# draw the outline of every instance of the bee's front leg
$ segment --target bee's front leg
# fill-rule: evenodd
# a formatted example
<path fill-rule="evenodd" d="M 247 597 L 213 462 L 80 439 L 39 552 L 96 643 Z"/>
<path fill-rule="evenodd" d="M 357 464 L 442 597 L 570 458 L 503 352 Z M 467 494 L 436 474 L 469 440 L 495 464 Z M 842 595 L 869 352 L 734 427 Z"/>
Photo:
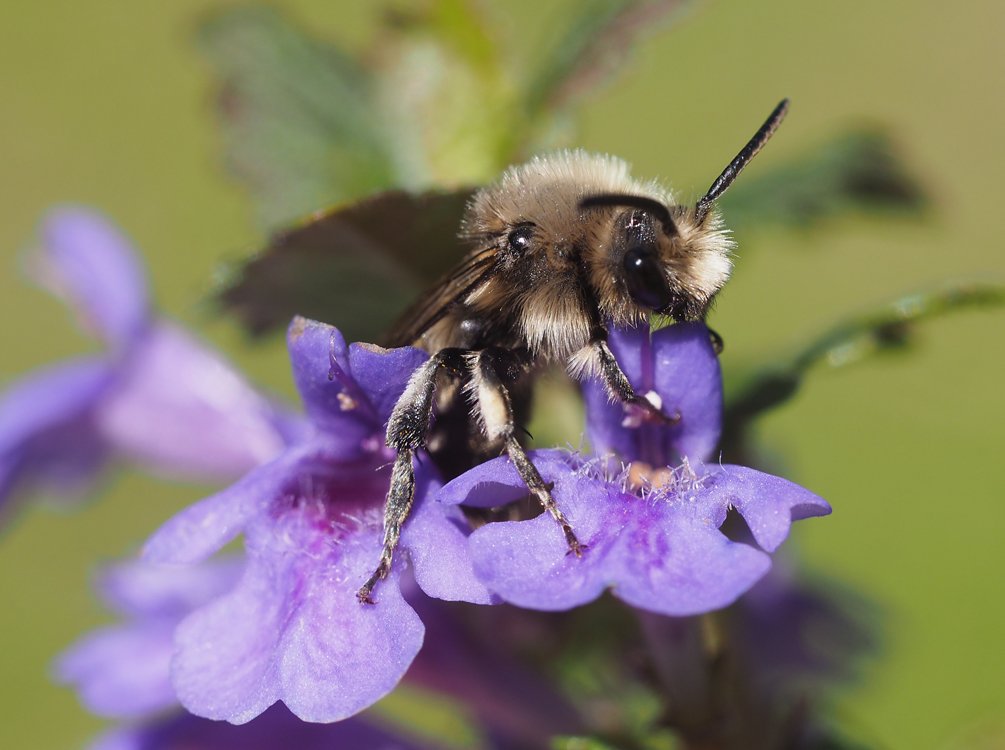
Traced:
<path fill-rule="evenodd" d="M 401 534 L 401 529 L 409 514 L 413 503 L 415 483 L 412 461 L 416 451 L 425 446 L 432 410 L 432 401 L 437 375 L 444 369 L 459 374 L 463 371 L 465 350 L 450 348 L 437 352 L 412 374 L 389 419 L 386 434 L 386 445 L 396 452 L 391 481 L 385 504 L 383 528 L 383 547 L 377 568 L 356 594 L 361 603 L 374 603 L 371 594 L 376 583 L 387 575 Z"/>
<path fill-rule="evenodd" d="M 606 331 L 596 332 L 591 342 L 581 351 L 576 354 L 577 365 L 581 370 L 596 373 L 601 379 L 612 398 L 639 412 L 641 417 L 668 424 L 675 424 L 681 420 L 680 413 L 666 414 L 662 409 L 662 404 L 651 400 L 647 395 L 641 395 L 637 393 L 608 346 Z"/>
<path fill-rule="evenodd" d="M 560 525 L 570 552 L 580 558 L 584 548 L 576 536 L 571 525 L 551 495 L 551 485 L 545 482 L 516 437 L 511 401 L 504 381 L 503 374 L 514 369 L 515 355 L 502 349 L 491 348 L 469 355 L 469 368 L 471 373 L 470 394 L 477 406 L 482 428 L 488 441 L 503 445 L 518 474 L 541 505 Z"/>

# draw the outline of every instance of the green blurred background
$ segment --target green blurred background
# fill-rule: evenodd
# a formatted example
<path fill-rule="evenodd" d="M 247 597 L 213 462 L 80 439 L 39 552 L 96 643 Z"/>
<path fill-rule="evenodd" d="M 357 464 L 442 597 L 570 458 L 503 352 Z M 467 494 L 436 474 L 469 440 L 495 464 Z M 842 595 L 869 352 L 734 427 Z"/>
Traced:
<path fill-rule="evenodd" d="M 793 98 L 791 117 L 758 162 L 794 156 L 855 124 L 885 124 L 935 201 L 926 220 L 842 219 L 809 233 L 766 228 L 742 236 L 737 273 L 710 322 L 727 340 L 726 371 L 788 351 L 842 316 L 946 279 L 1005 278 L 1001 184 L 1005 111 L 1001 41 L 1005 6 L 985 0 L 952 7 L 943 2 L 718 1 L 694 5 L 674 30 L 641 44 L 626 72 L 590 98 L 577 145 L 628 158 L 639 176 L 664 178 L 687 195 L 702 191 L 781 96 Z M 851 736 L 878 747 L 1005 747 L 1005 572 L 1003 332 L 1001 313 L 962 313 L 925 326 L 913 352 L 814 376 L 799 397 L 761 422 L 761 436 L 791 477 L 831 500 L 834 517 L 797 526 L 792 539 L 808 569 L 836 577 L 880 602 L 885 624 L 884 649 L 860 682 L 833 695 L 833 715 Z M 144 253 L 160 307 L 225 349 L 262 384 L 293 397 L 280 340 L 248 348 L 231 322 L 216 318 L 204 301 L 217 265 L 261 243 L 249 201 L 220 167 L 221 140 L 211 113 L 211 71 L 191 46 L 192 29 L 207 11 L 228 5 L 218 0 L 175 0 L 171 3 L 51 0 L 45 3 L 7 2 L 0 11 L 0 161 L 4 188 L 0 210 L 2 383 L 31 368 L 90 347 L 59 305 L 25 283 L 19 260 L 47 206 L 78 201 L 103 209 L 129 233 Z M 71 512 L 32 505 L 0 537 L 2 657 L 0 748 L 77 748 L 101 725 L 49 678 L 51 656 L 107 616 L 89 594 L 89 581 L 98 563 L 129 554 L 160 521 L 204 492 L 203 487 L 165 484 L 129 471 L 110 478 L 100 501 Z M 377 18 L 368 3 L 275 2 L 312 30 L 359 49 Z M 495 13 L 530 45 L 545 42 L 562 20 L 565 3 L 519 2 L 496 6 Z"/>

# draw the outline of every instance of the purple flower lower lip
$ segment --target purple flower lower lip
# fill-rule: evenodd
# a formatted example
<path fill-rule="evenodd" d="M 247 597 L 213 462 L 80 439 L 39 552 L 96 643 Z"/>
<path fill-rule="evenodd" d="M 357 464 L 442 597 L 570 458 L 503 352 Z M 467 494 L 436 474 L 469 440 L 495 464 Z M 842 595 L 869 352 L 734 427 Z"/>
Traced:
<path fill-rule="evenodd" d="M 667 615 L 690 615 L 725 607 L 748 589 L 770 568 L 770 555 L 786 537 L 792 520 L 829 513 L 829 505 L 813 494 L 785 480 L 739 466 L 682 465 L 667 478 L 671 481 L 641 497 L 630 490 L 626 474 L 607 475 L 605 461 L 589 461 L 561 451 L 538 451 L 533 457 L 545 480 L 554 482 L 554 495 L 588 549 L 581 559 L 570 556 L 559 528 L 545 515 L 528 521 L 487 524 L 474 532 L 470 540 L 476 573 L 490 589 L 512 604 L 544 610 L 562 610 L 590 602 L 606 589 L 633 606 Z M 479 466 L 445 486 L 437 497 L 446 504 L 471 502 L 488 505 L 513 499 L 515 493 L 525 494 L 519 477 L 507 459 L 497 459 Z M 749 526 L 758 547 L 732 541 L 719 530 L 730 508 L 735 508 Z"/>

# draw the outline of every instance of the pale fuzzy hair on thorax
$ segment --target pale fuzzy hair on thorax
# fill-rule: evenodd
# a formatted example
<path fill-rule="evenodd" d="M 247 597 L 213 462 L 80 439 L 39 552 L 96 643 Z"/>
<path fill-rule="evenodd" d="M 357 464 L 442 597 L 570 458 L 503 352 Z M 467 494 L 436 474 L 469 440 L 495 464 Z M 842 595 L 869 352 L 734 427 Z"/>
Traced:
<path fill-rule="evenodd" d="M 504 230 L 506 226 L 525 221 L 533 221 L 547 233 L 560 233 L 579 217 L 581 200 L 591 195 L 617 193 L 644 196 L 673 206 L 673 194 L 656 181 L 640 181 L 631 177 L 628 163 L 614 156 L 593 154 L 577 149 L 536 156 L 526 163 L 508 168 L 497 182 L 477 192 L 470 201 L 461 230 L 462 236 L 475 237 Z"/>

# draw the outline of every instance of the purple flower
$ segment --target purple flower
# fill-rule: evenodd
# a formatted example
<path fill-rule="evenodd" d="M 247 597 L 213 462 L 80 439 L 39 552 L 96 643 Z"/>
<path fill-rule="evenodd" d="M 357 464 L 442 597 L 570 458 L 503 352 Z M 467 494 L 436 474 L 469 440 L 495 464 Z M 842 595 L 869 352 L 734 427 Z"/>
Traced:
<path fill-rule="evenodd" d="M 56 676 L 62 682 L 75 685 L 85 706 L 99 716 L 133 719 L 179 706 L 169 678 L 175 626 L 190 612 L 229 591 L 240 579 L 244 561 L 228 558 L 195 566 L 160 566 L 135 562 L 110 568 L 98 580 L 98 590 L 101 597 L 126 622 L 97 630 L 80 640 L 56 661 Z"/>
<path fill-rule="evenodd" d="M 95 750 L 248 750 L 287 747 L 305 748 L 356 747 L 419 749 L 425 745 L 402 738 L 373 723 L 360 718 L 332 725 L 303 723 L 281 706 L 274 706 L 253 721 L 240 727 L 193 716 L 180 709 L 169 677 L 175 627 L 187 614 L 229 591 L 239 581 L 244 561 L 229 558 L 196 566 L 160 566 L 138 563 L 120 565 L 107 571 L 99 582 L 99 591 L 107 603 L 124 618 L 126 623 L 97 630 L 73 646 L 57 661 L 57 678 L 76 686 L 85 705 L 96 714 L 125 720 L 129 723 L 104 735 L 91 746 Z"/>
<path fill-rule="evenodd" d="M 137 461 L 156 472 L 174 476 L 217 479 L 232 478 L 276 455 L 299 430 L 298 423 L 258 393 L 220 357 L 174 324 L 151 316 L 143 274 L 129 243 L 99 215 L 78 208 L 52 212 L 43 225 L 41 249 L 33 263 L 39 280 L 73 307 L 84 326 L 102 340 L 109 351 L 105 355 L 80 358 L 30 374 L 9 387 L 0 400 L 0 505 L 17 489 L 50 487 L 64 493 L 85 489 L 106 460 L 117 455 Z"/>
<path fill-rule="evenodd" d="M 570 555 L 559 526 L 547 515 L 524 521 L 487 524 L 469 537 L 476 574 L 495 593 L 512 604 L 544 610 L 563 610 L 590 602 L 607 589 L 634 607 L 668 615 L 690 615 L 725 607 L 753 585 L 770 568 L 770 555 L 787 536 L 791 521 L 829 513 L 828 503 L 793 483 L 745 467 L 701 463 L 717 440 L 721 410 L 720 372 L 703 324 L 662 329 L 649 340 L 648 332 L 616 332 L 612 340 L 623 367 L 638 392 L 652 391 L 665 412 L 680 414 L 680 423 L 671 427 L 638 422 L 619 405 L 611 405 L 588 385 L 588 427 L 594 446 L 616 450 L 622 465 L 606 456 L 590 458 L 555 450 L 534 452 L 533 458 L 545 481 L 554 482 L 553 495 L 587 549 L 582 558 Z M 525 497 L 526 489 L 509 460 L 503 457 L 478 466 L 445 486 L 437 496 L 440 503 L 494 507 Z M 754 544 L 735 541 L 720 530 L 732 510 L 749 526 Z M 688 452 L 695 451 L 698 458 L 688 461 Z"/>
<path fill-rule="evenodd" d="M 291 326 L 288 339 L 294 377 L 313 427 L 311 434 L 233 486 L 187 509 L 166 524 L 149 542 L 144 553 L 152 562 L 200 562 L 243 532 L 248 563 L 237 587 L 188 616 L 177 629 L 172 669 L 175 690 L 184 707 L 196 715 L 238 723 L 249 721 L 279 700 L 305 721 L 335 721 L 359 712 L 393 689 L 421 647 L 425 628 L 404 596 L 406 559 L 418 586 L 428 595 L 449 600 L 490 602 L 490 593 L 474 578 L 466 541 L 466 523 L 459 509 L 424 501 L 439 484 L 426 464 L 418 465 L 415 509 L 403 532 L 400 549 L 387 580 L 375 590 L 375 605 L 360 605 L 354 595 L 378 563 L 382 534 L 382 512 L 393 456 L 383 443 L 383 426 L 412 372 L 427 358 L 417 349 L 383 350 L 363 344 L 347 347 L 338 330 L 299 318 Z"/>

